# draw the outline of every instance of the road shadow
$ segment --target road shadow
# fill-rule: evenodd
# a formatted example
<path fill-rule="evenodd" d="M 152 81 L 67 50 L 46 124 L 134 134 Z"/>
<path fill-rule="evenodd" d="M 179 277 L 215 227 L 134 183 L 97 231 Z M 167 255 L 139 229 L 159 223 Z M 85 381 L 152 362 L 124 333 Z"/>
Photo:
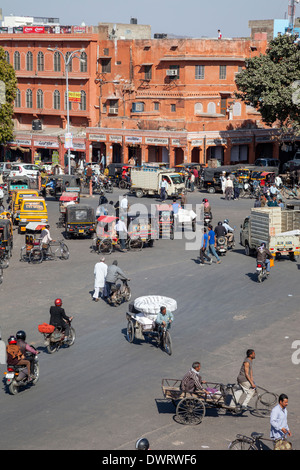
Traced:
<path fill-rule="evenodd" d="M 257 278 L 257 274 L 255 273 L 246 273 L 245 275 L 249 277 L 250 280 L 256 283 L 258 283 Z"/>

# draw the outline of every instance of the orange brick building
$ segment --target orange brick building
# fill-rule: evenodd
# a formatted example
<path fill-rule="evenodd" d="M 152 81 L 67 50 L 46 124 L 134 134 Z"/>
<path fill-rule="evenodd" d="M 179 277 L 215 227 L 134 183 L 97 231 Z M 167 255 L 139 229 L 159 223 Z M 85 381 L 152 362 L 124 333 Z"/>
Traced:
<path fill-rule="evenodd" d="M 252 163 L 260 155 L 278 157 L 279 145 L 272 141 L 272 132 L 262 125 L 260 115 L 251 108 L 235 99 L 235 75 L 244 67 L 246 58 L 265 52 L 267 45 L 266 40 L 236 39 L 225 40 L 203 39 L 158 39 L 118 40 L 108 39 L 103 28 L 89 27 L 79 33 L 73 28 L 66 34 L 0 34 L 0 44 L 6 52 L 8 61 L 15 67 L 18 80 L 18 93 L 15 105 L 15 138 L 3 152 L 3 157 L 13 158 L 19 153 L 25 159 L 33 161 L 38 152 L 44 161 L 51 159 L 54 151 L 58 153 L 60 161 L 64 165 L 64 138 L 67 120 L 66 79 L 64 65 L 57 55 L 47 49 L 58 47 L 64 54 L 84 48 L 84 53 L 80 53 L 81 60 L 74 57 L 69 75 L 69 90 L 81 92 L 81 103 L 71 103 L 70 121 L 75 156 L 89 161 L 98 161 L 101 155 L 106 155 L 106 162 L 126 162 L 133 155 L 139 164 L 149 162 L 167 162 L 171 166 L 183 162 L 197 162 L 204 163 L 211 158 L 216 158 L 225 164 L 240 162 Z"/>

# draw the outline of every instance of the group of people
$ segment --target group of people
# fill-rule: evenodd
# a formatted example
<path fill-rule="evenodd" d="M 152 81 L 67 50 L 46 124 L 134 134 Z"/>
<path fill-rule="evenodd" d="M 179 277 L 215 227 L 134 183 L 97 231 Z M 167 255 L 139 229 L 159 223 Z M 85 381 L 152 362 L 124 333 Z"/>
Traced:
<path fill-rule="evenodd" d="M 253 367 L 253 362 L 256 356 L 254 349 L 248 349 L 245 358 L 242 363 L 237 379 L 237 389 L 233 392 L 233 396 L 230 397 L 229 409 L 235 409 L 239 404 L 243 412 L 251 409 L 248 404 L 256 392 L 257 387 L 254 380 Z M 285 394 L 280 394 L 277 405 L 273 407 L 270 417 L 270 437 L 274 442 L 278 439 L 283 439 L 292 435 L 287 422 L 287 416 L 288 396 Z M 180 387 L 182 391 L 190 394 L 195 393 L 199 393 L 208 396 L 215 392 L 220 393 L 216 390 L 210 388 L 206 386 L 206 381 L 202 379 L 200 374 L 201 364 L 199 361 L 195 361 L 192 366 L 182 379 Z M 244 396 L 244 401 L 240 404 L 240 400 Z"/>
<path fill-rule="evenodd" d="M 94 291 L 92 299 L 96 302 L 100 300 L 99 296 L 104 300 L 110 303 L 110 299 L 112 288 L 116 283 L 118 279 L 124 280 L 128 280 L 128 278 L 118 265 L 118 260 L 113 261 L 112 265 L 108 266 L 105 262 L 105 257 L 101 257 L 99 262 L 96 263 L 94 267 Z"/>
<path fill-rule="evenodd" d="M 233 236 L 234 229 L 229 224 L 229 220 L 225 218 L 224 222 L 219 221 L 217 225 L 214 230 L 211 224 L 208 225 L 208 231 L 205 226 L 200 249 L 200 265 L 204 265 L 206 259 L 210 265 L 212 263 L 212 259 L 210 255 L 214 256 L 218 265 L 221 261 L 216 249 L 217 245 L 217 239 L 222 236 L 226 237 L 227 241 L 227 246 L 232 247 L 234 242 L 234 234 Z"/>

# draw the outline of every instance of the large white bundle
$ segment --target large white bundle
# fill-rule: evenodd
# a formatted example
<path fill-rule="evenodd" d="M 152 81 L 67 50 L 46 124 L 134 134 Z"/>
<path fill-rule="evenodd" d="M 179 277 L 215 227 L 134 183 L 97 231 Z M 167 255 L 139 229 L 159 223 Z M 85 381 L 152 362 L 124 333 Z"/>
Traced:
<path fill-rule="evenodd" d="M 183 209 L 179 209 L 178 212 L 178 222 L 181 223 L 185 223 L 192 222 L 196 217 L 196 213 L 192 210 Z"/>
<path fill-rule="evenodd" d="M 150 315 L 148 314 L 157 315 L 160 311 L 160 309 L 163 305 L 168 310 L 172 312 L 177 309 L 177 303 L 174 299 L 162 296 L 156 295 L 150 295 L 148 296 L 144 296 L 137 298 L 134 302 L 134 306 L 138 311 Z"/>

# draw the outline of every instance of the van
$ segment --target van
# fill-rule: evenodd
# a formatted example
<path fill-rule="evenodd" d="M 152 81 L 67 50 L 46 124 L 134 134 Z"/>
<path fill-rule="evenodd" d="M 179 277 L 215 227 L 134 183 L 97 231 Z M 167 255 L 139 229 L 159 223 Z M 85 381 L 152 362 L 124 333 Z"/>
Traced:
<path fill-rule="evenodd" d="M 280 163 L 280 161 L 276 159 L 268 158 L 260 158 L 255 161 L 254 166 L 259 166 L 266 167 L 270 166 L 273 167 L 279 167 Z"/>
<path fill-rule="evenodd" d="M 20 208 L 17 214 L 19 227 L 18 229 L 18 233 L 26 233 L 26 227 L 29 222 L 39 222 L 44 225 L 48 223 L 48 219 L 47 206 L 44 198 L 40 197 L 23 197 L 22 202 L 21 200 Z"/>

